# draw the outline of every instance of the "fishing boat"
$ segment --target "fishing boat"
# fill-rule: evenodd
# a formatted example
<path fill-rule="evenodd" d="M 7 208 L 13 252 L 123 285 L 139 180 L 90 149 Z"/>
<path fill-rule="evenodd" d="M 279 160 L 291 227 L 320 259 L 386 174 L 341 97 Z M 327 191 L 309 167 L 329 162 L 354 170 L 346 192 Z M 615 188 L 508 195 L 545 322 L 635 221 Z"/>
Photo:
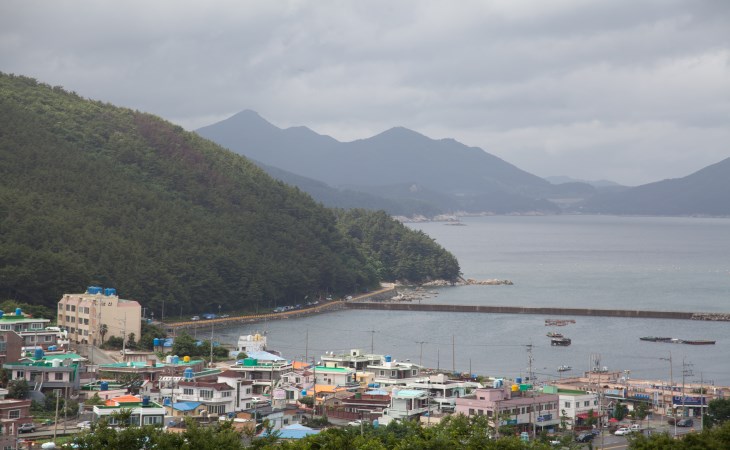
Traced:
<path fill-rule="evenodd" d="M 571 371 L 572 369 L 572 367 L 570 366 L 562 365 L 557 368 L 558 372 L 562 372 Z"/>
<path fill-rule="evenodd" d="M 660 337 L 650 336 L 646 336 L 644 337 L 640 337 L 640 340 L 654 342 L 666 342 L 671 341 L 672 337 Z"/>
<path fill-rule="evenodd" d="M 692 345 L 713 345 L 717 342 L 714 340 L 682 340 L 682 343 Z"/>
<path fill-rule="evenodd" d="M 648 336 L 644 337 L 640 337 L 640 340 L 653 342 L 672 343 L 677 344 L 700 345 L 713 345 L 717 342 L 714 340 L 687 340 L 683 339 L 666 337 L 661 337 Z"/>
<path fill-rule="evenodd" d="M 567 346 L 571 345 L 571 339 L 563 337 L 561 338 L 551 338 L 551 345 L 554 346 Z"/>
<path fill-rule="evenodd" d="M 560 338 L 564 337 L 564 335 L 560 333 L 551 331 L 547 333 L 547 337 L 554 338 Z"/>
<path fill-rule="evenodd" d="M 569 324 L 574 324 L 576 320 L 572 319 L 545 319 L 545 326 L 565 326 Z"/>

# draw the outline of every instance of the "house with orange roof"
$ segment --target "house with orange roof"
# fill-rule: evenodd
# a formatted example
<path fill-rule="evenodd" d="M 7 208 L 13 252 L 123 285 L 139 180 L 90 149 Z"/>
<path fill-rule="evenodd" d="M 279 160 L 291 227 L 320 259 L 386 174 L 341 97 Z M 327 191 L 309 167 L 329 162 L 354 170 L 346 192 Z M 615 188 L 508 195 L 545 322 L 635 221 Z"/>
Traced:
<path fill-rule="evenodd" d="M 119 425 L 117 416 L 122 410 L 131 410 L 130 425 L 140 426 L 147 425 L 163 425 L 166 411 L 163 406 L 152 401 L 147 397 L 141 397 L 133 395 L 125 395 L 106 400 L 103 405 L 97 405 L 93 406 L 94 422 L 103 419 L 107 420 L 110 425 Z"/>

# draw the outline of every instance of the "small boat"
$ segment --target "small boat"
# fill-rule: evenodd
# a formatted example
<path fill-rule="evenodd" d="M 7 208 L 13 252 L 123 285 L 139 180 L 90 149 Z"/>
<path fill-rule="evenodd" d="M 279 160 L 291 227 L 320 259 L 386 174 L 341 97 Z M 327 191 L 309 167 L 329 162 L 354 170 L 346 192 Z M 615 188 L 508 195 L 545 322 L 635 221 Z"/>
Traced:
<path fill-rule="evenodd" d="M 560 338 L 564 337 L 564 335 L 560 333 L 551 331 L 547 333 L 547 337 L 554 338 Z"/>
<path fill-rule="evenodd" d="M 574 324 L 576 320 L 572 319 L 545 319 L 545 326 L 565 326 L 569 324 Z"/>
<path fill-rule="evenodd" d="M 558 372 L 562 372 L 571 371 L 573 367 L 569 366 L 562 365 L 557 368 Z"/>
<path fill-rule="evenodd" d="M 713 345 L 717 342 L 714 340 L 682 340 L 682 343 L 692 345 Z"/>
<path fill-rule="evenodd" d="M 551 338 L 551 345 L 554 346 L 567 346 L 571 345 L 571 339 L 563 337 L 561 338 Z"/>
<path fill-rule="evenodd" d="M 640 337 L 639 339 L 644 341 L 657 342 L 666 342 L 671 341 L 672 337 L 663 337 L 647 336 L 645 337 Z"/>

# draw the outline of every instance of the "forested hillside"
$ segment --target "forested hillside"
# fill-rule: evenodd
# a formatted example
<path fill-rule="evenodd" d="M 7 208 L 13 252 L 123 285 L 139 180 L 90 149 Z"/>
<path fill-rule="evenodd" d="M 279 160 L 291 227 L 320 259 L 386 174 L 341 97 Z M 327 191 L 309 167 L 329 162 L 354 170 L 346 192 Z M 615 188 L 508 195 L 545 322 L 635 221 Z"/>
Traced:
<path fill-rule="evenodd" d="M 306 296 L 326 292 L 340 294 L 377 285 L 376 267 L 349 238 L 338 230 L 334 213 L 314 202 L 308 195 L 271 178 L 246 159 L 152 115 L 95 102 L 24 77 L 0 74 L 0 299 L 12 299 L 53 306 L 63 293 L 83 291 L 88 284 L 115 287 L 123 298 L 139 299 L 145 307 L 158 311 L 164 301 L 169 314 L 185 314 L 222 305 L 223 309 L 248 309 L 300 302 Z"/>
<path fill-rule="evenodd" d="M 412 230 L 399 222 L 395 222 L 383 211 L 368 211 L 361 208 L 338 212 L 338 227 L 353 240 L 376 268 L 381 279 L 407 281 L 419 281 L 429 279 L 441 279 L 455 282 L 460 275 L 459 264 L 455 257 L 440 246 L 431 238 L 421 231 Z"/>

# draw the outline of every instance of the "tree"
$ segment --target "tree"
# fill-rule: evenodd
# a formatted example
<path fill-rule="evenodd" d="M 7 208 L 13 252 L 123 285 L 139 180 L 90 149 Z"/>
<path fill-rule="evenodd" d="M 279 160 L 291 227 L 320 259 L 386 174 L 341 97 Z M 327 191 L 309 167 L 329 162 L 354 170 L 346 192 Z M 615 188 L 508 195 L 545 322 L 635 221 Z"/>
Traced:
<path fill-rule="evenodd" d="M 314 402 L 314 400 L 312 396 L 304 396 L 298 399 L 299 403 L 300 403 L 310 408 L 313 406 Z"/>
<path fill-rule="evenodd" d="M 715 399 L 710 401 L 708 405 L 708 411 L 707 415 L 710 420 L 712 425 L 720 425 L 726 422 L 730 421 L 730 399 Z"/>
<path fill-rule="evenodd" d="M 613 417 L 620 421 L 621 420 L 622 420 L 626 417 L 627 413 L 627 407 L 624 405 L 619 401 L 615 405 L 613 413 Z"/>
<path fill-rule="evenodd" d="M 181 356 L 196 356 L 199 352 L 198 347 L 194 338 L 187 333 L 183 332 L 179 336 L 175 337 L 173 344 L 172 349 L 173 354 Z"/>
<path fill-rule="evenodd" d="M 13 380 L 8 383 L 8 398 L 17 399 L 26 399 L 30 390 L 28 382 L 24 379 L 16 379 L 18 380 Z"/>
<path fill-rule="evenodd" d="M 105 344 L 104 343 L 105 337 L 108 332 L 108 326 L 105 324 L 101 324 L 99 328 L 99 332 L 101 339 L 101 345 Z"/>

